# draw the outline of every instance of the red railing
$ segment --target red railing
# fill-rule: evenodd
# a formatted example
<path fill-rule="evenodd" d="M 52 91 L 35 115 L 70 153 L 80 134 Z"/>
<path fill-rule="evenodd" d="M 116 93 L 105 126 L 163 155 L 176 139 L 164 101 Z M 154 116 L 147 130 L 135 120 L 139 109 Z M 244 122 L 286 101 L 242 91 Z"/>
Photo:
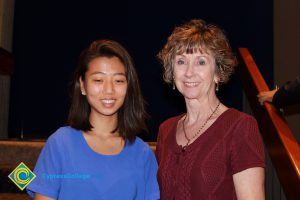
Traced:
<path fill-rule="evenodd" d="M 255 118 L 257 119 L 264 142 L 271 159 L 279 180 L 287 199 L 300 199 L 300 148 L 298 143 L 288 125 L 286 121 L 278 110 L 270 103 L 265 103 L 263 107 L 258 103 L 257 94 L 262 91 L 268 91 L 269 89 L 250 53 L 247 48 L 239 48 L 239 66 L 237 70 L 237 73 L 241 81 L 250 106 Z"/>

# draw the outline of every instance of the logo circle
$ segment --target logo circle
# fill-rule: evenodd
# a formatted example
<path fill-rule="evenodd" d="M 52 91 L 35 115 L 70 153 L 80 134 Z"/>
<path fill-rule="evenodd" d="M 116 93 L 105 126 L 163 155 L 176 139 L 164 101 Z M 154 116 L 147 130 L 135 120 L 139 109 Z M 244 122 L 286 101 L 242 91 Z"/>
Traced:
<path fill-rule="evenodd" d="M 14 176 L 14 180 L 19 184 L 25 185 L 26 184 L 30 181 L 29 173 L 28 169 L 24 168 L 19 168 L 15 171 Z M 24 173 L 26 178 L 26 179 L 21 178 L 21 174 Z"/>

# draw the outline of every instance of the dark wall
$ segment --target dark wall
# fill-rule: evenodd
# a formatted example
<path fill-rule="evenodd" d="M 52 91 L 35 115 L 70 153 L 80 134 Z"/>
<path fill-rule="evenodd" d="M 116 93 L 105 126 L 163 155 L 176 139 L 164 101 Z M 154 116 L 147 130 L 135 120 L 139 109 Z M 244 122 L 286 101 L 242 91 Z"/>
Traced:
<path fill-rule="evenodd" d="M 273 0 L 256 0 L 244 2 L 239 0 L 183 1 L 174 0 L 156 1 L 83 1 L 79 3 L 75 1 L 63 1 L 57 2 L 48 0 L 40 1 L 27 1 L 15 0 L 15 16 L 13 50 L 16 61 L 16 71 L 12 78 L 9 129 L 9 137 L 19 137 L 22 131 L 25 138 L 46 138 L 54 131 L 65 123 L 69 106 L 68 87 L 73 69 L 76 64 L 79 53 L 93 40 L 105 38 L 116 40 L 125 46 L 134 59 L 140 79 L 143 94 L 147 102 L 147 110 L 151 117 L 148 122 L 151 134 L 141 136 L 146 140 L 155 140 L 159 123 L 171 116 L 181 113 L 185 110 L 183 101 L 179 94 L 163 83 L 161 76 L 162 68 L 156 58 L 156 54 L 163 46 L 175 26 L 194 18 L 200 18 L 219 25 L 225 30 L 234 50 L 238 47 L 247 47 L 253 55 L 269 85 L 272 85 L 273 71 Z M 227 105 L 242 110 L 242 89 L 237 79 L 234 75 L 229 85 L 223 87 L 219 95 L 223 102 Z"/>

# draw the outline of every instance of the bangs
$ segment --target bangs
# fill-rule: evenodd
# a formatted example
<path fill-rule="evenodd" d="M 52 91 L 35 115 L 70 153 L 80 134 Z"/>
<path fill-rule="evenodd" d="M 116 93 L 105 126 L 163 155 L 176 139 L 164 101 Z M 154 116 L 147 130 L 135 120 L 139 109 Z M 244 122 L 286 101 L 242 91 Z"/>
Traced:
<path fill-rule="evenodd" d="M 194 40 L 192 42 L 191 38 L 190 40 L 184 41 L 179 42 L 177 45 L 176 51 L 176 55 L 180 55 L 185 53 L 187 54 L 191 54 L 199 52 L 203 54 L 204 53 L 208 53 L 207 45 L 204 44 L 204 41 Z"/>

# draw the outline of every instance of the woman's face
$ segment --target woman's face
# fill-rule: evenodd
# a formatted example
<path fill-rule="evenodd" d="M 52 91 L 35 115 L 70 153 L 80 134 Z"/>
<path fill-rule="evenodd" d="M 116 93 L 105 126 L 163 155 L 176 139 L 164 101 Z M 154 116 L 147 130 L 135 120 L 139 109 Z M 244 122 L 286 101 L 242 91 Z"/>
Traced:
<path fill-rule="evenodd" d="M 80 79 L 80 84 L 83 95 L 86 95 L 87 101 L 89 102 L 91 109 L 91 115 L 113 116 L 117 116 L 119 108 L 123 105 L 126 94 L 127 88 L 127 81 L 125 73 L 125 68 L 121 61 L 116 57 L 110 57 L 112 58 L 104 57 L 97 57 L 90 62 L 88 66 L 88 70 L 85 75 L 85 80 Z"/>
<path fill-rule="evenodd" d="M 200 99 L 205 98 L 209 95 L 215 94 L 215 82 L 218 82 L 218 78 L 215 71 L 216 66 L 214 57 L 210 51 L 204 52 L 202 53 L 198 51 L 198 52 L 191 54 L 187 54 L 185 53 L 180 55 L 176 55 L 173 69 L 174 75 L 174 80 L 177 88 L 182 95 L 187 99 Z"/>

